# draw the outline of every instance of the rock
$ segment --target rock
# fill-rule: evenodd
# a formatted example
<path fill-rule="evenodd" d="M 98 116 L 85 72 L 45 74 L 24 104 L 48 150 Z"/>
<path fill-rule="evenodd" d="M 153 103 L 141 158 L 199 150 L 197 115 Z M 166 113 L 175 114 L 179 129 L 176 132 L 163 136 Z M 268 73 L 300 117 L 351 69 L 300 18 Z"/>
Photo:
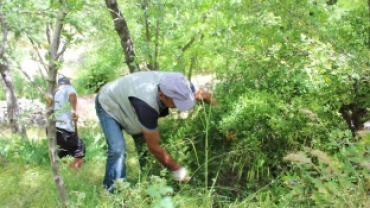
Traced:
<path fill-rule="evenodd" d="M 20 121 L 25 125 L 34 125 L 43 126 L 46 124 L 46 120 L 44 111 L 45 107 L 39 100 L 31 100 L 23 98 L 19 98 L 18 101 L 20 112 L 18 119 Z M 7 105 L 6 101 L 0 101 L 0 123 L 8 123 L 7 110 Z"/>
<path fill-rule="evenodd" d="M 370 130 L 370 121 L 366 121 L 363 125 L 364 129 L 366 130 Z"/>

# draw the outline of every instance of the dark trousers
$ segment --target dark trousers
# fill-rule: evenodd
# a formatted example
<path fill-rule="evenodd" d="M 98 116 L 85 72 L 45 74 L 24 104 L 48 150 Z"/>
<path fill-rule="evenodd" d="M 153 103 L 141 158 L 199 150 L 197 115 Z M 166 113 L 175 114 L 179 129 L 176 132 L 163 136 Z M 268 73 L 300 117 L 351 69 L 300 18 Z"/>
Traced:
<path fill-rule="evenodd" d="M 142 170 L 145 165 L 146 165 L 147 161 L 148 152 L 146 142 L 144 137 L 143 134 L 140 134 L 136 135 L 132 135 L 135 145 L 139 157 L 139 161 L 140 167 Z"/>
<path fill-rule="evenodd" d="M 59 150 L 58 154 L 59 158 L 62 158 L 68 155 L 69 155 L 75 158 L 83 158 L 85 155 L 85 145 L 83 141 L 77 136 L 75 132 L 69 132 L 65 130 L 57 128 L 57 145 L 59 145 Z"/>

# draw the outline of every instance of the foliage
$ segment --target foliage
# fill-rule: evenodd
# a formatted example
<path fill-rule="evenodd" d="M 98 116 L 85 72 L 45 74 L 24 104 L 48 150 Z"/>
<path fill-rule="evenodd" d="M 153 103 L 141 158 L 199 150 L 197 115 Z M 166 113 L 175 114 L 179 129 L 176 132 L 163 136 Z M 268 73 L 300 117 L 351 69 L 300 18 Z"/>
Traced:
<path fill-rule="evenodd" d="M 79 66 L 78 77 L 79 77 L 73 84 L 77 91 L 81 94 L 92 94 L 95 92 L 103 85 L 107 82 L 112 80 L 124 74 L 127 69 L 123 68 L 122 55 L 116 55 L 120 53 L 120 47 L 118 43 L 110 44 L 101 43 L 98 45 L 94 45 L 94 47 L 98 47 L 101 49 L 97 51 L 88 52 L 85 54 L 86 58 L 85 57 L 86 62 Z"/>
<path fill-rule="evenodd" d="M 135 44 L 137 64 L 158 62 L 161 71 L 178 71 L 189 74 L 192 58 L 197 60 L 192 73 L 206 72 L 217 74 L 218 85 L 212 92 L 219 102 L 217 106 L 198 105 L 185 119 L 178 118 L 178 112 L 160 121 L 161 143 L 180 164 L 186 166 L 191 171 L 192 181 L 188 184 L 180 184 L 171 181 L 171 175 L 152 157 L 148 157 L 149 163 L 142 173 L 136 167 L 129 169 L 129 183 L 119 183 L 119 193 L 110 195 L 102 190 L 101 180 L 105 155 L 105 142 L 102 134 L 96 125 L 87 126 L 80 131 L 87 143 L 88 151 L 85 168 L 76 174 L 62 165 L 63 174 L 67 176 L 66 183 L 71 195 L 71 207 L 109 207 L 112 203 L 117 206 L 168 207 L 297 207 L 365 207 L 369 200 L 369 173 L 367 159 L 369 137 L 360 138 L 353 134 L 342 112 L 349 114 L 357 129 L 369 118 L 367 111 L 369 104 L 369 19 L 366 1 L 341 1 L 329 7 L 325 0 L 277 1 L 204 0 L 200 1 L 154 1 L 126 2 L 121 6 Z M 83 7 L 85 12 L 71 14 L 67 19 L 70 30 L 63 35 L 73 43 L 78 43 L 81 36 L 88 44 L 83 63 L 78 67 L 74 83 L 80 95 L 92 93 L 102 84 L 125 74 L 127 70 L 111 20 L 103 4 L 86 1 L 68 1 L 70 11 L 80 11 Z M 1 166 L 5 187 L 12 187 L 13 183 L 35 175 L 50 177 L 46 170 L 46 144 L 42 141 L 15 139 L 1 141 L 0 152 L 15 168 Z M 15 46 L 22 33 L 31 34 L 38 44 L 43 43 L 39 32 L 43 24 L 38 13 L 45 15 L 46 22 L 50 22 L 53 13 L 43 7 L 37 7 L 36 12 L 26 12 L 20 8 L 33 8 L 40 1 L 6 1 L 1 11 L 11 11 L 12 6 L 21 12 L 9 12 L 8 20 L 13 31 L 10 43 Z M 7 205 L 21 197 L 31 195 L 19 204 L 33 206 L 34 196 L 46 201 L 48 207 L 58 206 L 54 187 L 21 182 L 13 189 L 3 191 Z M 18 76 L 15 80 L 17 91 L 21 93 L 22 79 Z M 129 148 L 129 153 L 131 161 L 136 161 L 134 148 Z M 24 95 L 33 97 L 33 92 L 25 86 Z M 40 184 L 48 184 L 46 179 L 33 177 Z M 17 170 L 21 168 L 28 169 L 24 175 Z M 34 195 L 26 190 L 30 189 L 39 191 Z"/>
<path fill-rule="evenodd" d="M 134 187 L 131 187 L 129 183 L 120 181 L 116 182 L 116 188 L 115 192 L 119 194 L 113 197 L 112 204 L 116 206 L 123 207 L 142 207 L 165 208 L 173 208 L 173 203 L 170 196 L 173 194 L 172 188 L 166 185 L 166 181 L 158 177 L 152 176 L 146 181 L 141 183 L 137 183 Z"/>
<path fill-rule="evenodd" d="M 254 2 L 249 4 L 248 10 L 249 14 L 232 31 L 234 35 L 243 35 L 244 39 L 237 39 L 222 52 L 228 61 L 220 65 L 228 71 L 218 71 L 218 75 L 222 81 L 214 93 L 219 101 L 219 106 L 209 109 L 202 106 L 189 115 L 191 121 L 176 121 L 176 119 L 165 122 L 162 132 L 167 132 L 162 136 L 169 139 L 166 143 L 169 148 L 179 152 L 175 157 L 185 164 L 191 163 L 192 169 L 198 171 L 193 175 L 200 179 L 205 171 L 200 171 L 207 162 L 206 157 L 207 150 L 212 158 L 209 162 L 211 173 L 206 177 L 217 180 L 217 184 L 231 186 L 253 192 L 264 186 L 288 167 L 281 163 L 284 155 L 291 151 L 301 150 L 302 145 L 320 149 L 334 155 L 339 149 L 333 143 L 330 128 L 345 132 L 346 128 L 344 120 L 338 112 L 341 107 L 353 102 L 359 109 L 367 106 L 367 76 L 361 74 L 367 72 L 362 58 L 355 58 L 365 56 L 360 52 L 351 50 L 351 45 L 337 45 L 335 39 L 338 34 L 345 36 L 345 33 L 331 33 L 326 31 L 334 30 L 340 23 L 334 24 L 333 17 L 340 11 L 339 7 L 327 8 L 321 3 L 303 0 L 297 8 L 296 1 L 284 4 L 277 2 Z M 340 14 L 340 19 L 348 19 L 352 26 L 359 22 L 353 13 L 348 12 Z M 206 139 L 210 139 L 210 149 L 204 149 Z M 297 19 L 298 23 L 292 24 L 291 18 Z M 231 4 L 228 11 L 235 9 L 235 5 Z M 367 43 L 365 37 L 361 43 Z"/>
<path fill-rule="evenodd" d="M 20 75 L 19 73 L 21 73 L 18 71 L 14 71 L 14 83 L 17 94 L 20 97 L 33 100 L 42 100 L 42 97 L 35 87 L 25 87 L 24 84 L 24 75 Z M 40 86 L 44 86 L 43 79 L 42 77 L 36 75 L 35 77 L 34 75 L 33 81 Z"/>
<path fill-rule="evenodd" d="M 290 191 L 281 202 L 286 206 L 298 206 L 302 204 L 311 207 L 317 206 L 324 207 L 366 207 L 369 202 L 369 197 L 368 197 L 370 173 L 369 164 L 365 158 L 367 157 L 367 148 L 369 148 L 369 138 L 368 136 L 357 144 L 352 144 L 348 146 L 343 146 L 335 156 L 330 156 L 323 152 L 318 150 L 310 149 L 301 152 L 291 153 L 283 159 L 287 161 L 292 165 L 293 171 L 287 174 L 283 178 L 287 187 L 289 187 Z"/>
<path fill-rule="evenodd" d="M 2 139 L 0 140 L 1 144 L 0 152 L 10 163 L 14 163 L 20 160 L 27 164 L 36 165 L 44 165 L 49 164 L 47 146 L 48 145 L 47 140 L 43 140 L 39 141 L 35 140 L 27 140 L 17 137 L 12 139 L 6 140 Z M 23 155 L 22 152 L 28 153 Z"/>
<path fill-rule="evenodd" d="M 104 84 L 118 77 L 128 73 L 128 69 L 124 62 L 124 58 L 119 40 L 116 36 L 114 29 L 114 25 L 109 17 L 109 13 L 105 7 L 103 1 L 100 3 L 92 2 L 88 8 L 85 8 L 90 12 L 84 13 L 85 24 L 90 28 L 91 32 L 84 32 L 84 36 L 83 38 L 85 42 L 89 43 L 85 50 L 83 63 L 79 64 L 76 68 L 77 73 L 74 85 L 77 91 L 81 94 L 92 94 Z"/>
<path fill-rule="evenodd" d="M 109 207 L 113 206 L 124 207 L 206 207 L 214 206 L 225 207 L 337 207 L 365 207 L 370 200 L 367 194 L 369 190 L 369 168 L 367 159 L 370 139 L 369 135 L 357 140 L 351 139 L 351 135 L 344 132 L 332 132 L 333 140 L 340 137 L 348 143 L 332 143 L 341 150 L 334 155 L 329 155 L 322 151 L 313 149 L 309 147 L 303 147 L 301 151 L 289 152 L 284 158 L 284 162 L 289 168 L 277 177 L 271 180 L 264 186 L 252 193 L 246 195 L 245 190 L 239 189 L 240 193 L 244 197 L 236 201 L 229 197 L 227 192 L 237 188 L 237 187 L 215 185 L 211 190 L 201 189 L 198 183 L 203 179 L 194 180 L 195 174 L 190 184 L 177 184 L 158 176 L 140 176 L 129 167 L 128 174 L 139 178 L 129 183 L 117 182 L 117 189 L 115 194 L 110 194 L 102 188 L 101 182 L 103 175 L 105 157 L 101 157 L 102 147 L 95 147 L 96 142 L 91 142 L 92 135 L 86 135 L 88 147 L 94 151 L 89 150 L 89 156 L 80 171 L 70 169 L 67 164 L 60 162 L 61 172 L 65 179 L 65 183 L 71 200 L 70 207 Z M 47 145 L 45 140 L 35 140 L 28 144 L 17 142 L 18 148 L 24 151 L 15 151 L 10 148 L 9 140 L 1 139 L 2 145 L 1 155 L 6 156 L 7 162 L 0 166 L 0 181 L 3 186 L 0 190 L 1 206 L 24 207 L 43 207 L 60 206 L 55 185 L 50 183 L 51 173 L 46 153 Z M 36 149 L 33 154 L 29 154 L 30 149 L 24 149 L 33 144 L 32 149 Z M 223 168 L 227 168 L 224 163 L 218 163 Z M 100 136 L 96 136 L 95 141 L 99 141 Z M 20 138 L 12 138 L 12 140 L 20 140 Z M 82 129 L 85 134 L 88 129 Z"/>
<path fill-rule="evenodd" d="M 137 156 L 132 152 L 133 146 L 133 142 L 128 139 L 128 155 L 130 155 L 128 167 L 129 180 L 138 182 L 129 183 L 117 181 L 115 194 L 111 194 L 102 188 L 102 180 L 104 169 L 105 156 L 103 151 L 105 143 L 102 140 L 101 132 L 91 132 L 91 127 L 81 129 L 80 133 L 88 147 L 84 164 L 81 170 L 73 170 L 68 167 L 68 162 L 72 161 L 72 158 L 63 159 L 58 163 L 70 198 L 70 207 L 113 207 L 161 207 L 165 208 L 183 206 L 187 204 L 192 204 L 196 207 L 199 203 L 204 204 L 202 196 L 193 199 L 179 195 L 179 190 L 174 191 L 172 187 L 168 186 L 166 180 L 162 177 L 147 175 L 139 176 L 137 167 L 133 169 L 131 162 Z M 1 163 L 0 168 L 0 180 L 2 187 L 0 190 L 0 206 L 25 207 L 46 207 L 61 206 L 55 186 L 50 180 L 52 178 L 47 153 L 47 140 L 40 138 L 38 140 L 26 141 L 18 137 L 11 137 L 11 139 L 0 139 L 2 149 L 0 150 L 0 154 L 6 159 L 6 163 Z M 176 202 L 171 199 L 175 196 Z M 137 166 L 138 163 L 133 163 Z"/>

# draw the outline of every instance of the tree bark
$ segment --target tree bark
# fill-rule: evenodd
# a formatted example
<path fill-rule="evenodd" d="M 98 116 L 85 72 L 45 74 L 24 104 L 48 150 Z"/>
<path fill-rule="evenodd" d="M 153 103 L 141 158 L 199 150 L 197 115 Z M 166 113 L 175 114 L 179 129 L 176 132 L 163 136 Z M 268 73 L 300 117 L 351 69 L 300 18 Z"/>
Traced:
<path fill-rule="evenodd" d="M 133 73 L 137 71 L 141 71 L 139 65 L 134 62 L 135 55 L 134 45 L 130 35 L 128 27 L 125 19 L 122 15 L 118 7 L 119 7 L 117 1 L 115 0 L 105 0 L 106 4 L 107 7 L 109 11 L 114 22 L 115 28 L 116 31 L 120 38 L 121 42 L 121 46 L 124 52 L 126 61 L 125 61 L 129 69 L 130 73 Z"/>
<path fill-rule="evenodd" d="M 187 78 L 191 83 L 192 72 L 193 74 L 193 69 L 194 69 L 196 64 L 197 58 L 198 57 L 194 56 L 191 58 L 191 63 L 189 69 L 187 77 Z"/>
<path fill-rule="evenodd" d="M 13 133 L 17 133 L 25 137 L 26 137 L 26 132 L 25 128 L 17 118 L 20 114 L 20 110 L 17 96 L 15 91 L 13 79 L 9 67 L 9 62 L 6 55 L 7 33 L 7 25 L 4 18 L 3 14 L 0 14 L 0 18 L 1 36 L 2 34 L 0 49 L 0 67 L 1 79 L 2 79 L 1 83 L 3 87 L 6 96 L 7 106 L 7 114 L 8 120 L 11 126 Z"/>
<path fill-rule="evenodd" d="M 204 34 L 202 33 L 198 34 L 194 34 L 188 42 L 182 47 L 180 47 L 181 52 L 182 52 L 180 56 L 178 58 L 178 62 L 182 64 L 183 65 L 185 65 L 185 60 L 184 62 L 183 57 L 185 53 L 194 43 L 197 39 L 198 37 L 200 41 L 203 40 L 204 36 Z M 213 11 L 212 10 L 205 13 L 202 19 L 202 24 L 203 22 L 204 24 L 208 17 Z M 188 78 L 191 78 L 192 74 L 192 72 L 188 73 Z M 192 65 L 193 63 L 193 58 L 195 57 L 192 57 L 191 62 Z M 185 71 L 185 66 L 183 70 Z M 196 57 L 195 58 L 196 60 Z"/>
<path fill-rule="evenodd" d="M 149 18 L 147 13 L 148 7 L 148 0 L 142 0 L 140 1 L 141 9 L 142 9 L 144 13 L 144 17 L 146 36 L 146 41 L 149 48 L 149 45 L 151 41 L 150 24 Z M 148 55 L 149 61 L 147 62 L 141 63 L 142 66 L 144 63 L 144 67 L 140 66 L 140 69 L 144 69 L 143 68 L 151 70 L 155 70 L 155 64 L 153 64 L 153 57 L 151 53 L 148 53 Z"/>
<path fill-rule="evenodd" d="M 370 27 L 368 27 L 368 48 L 370 48 Z M 367 2 L 368 4 L 368 8 L 369 16 L 370 18 L 370 0 L 368 0 Z"/>
<path fill-rule="evenodd" d="M 157 19 L 156 24 L 155 42 L 154 53 L 154 61 L 153 59 L 154 65 L 153 63 L 154 67 L 154 70 L 159 70 L 159 64 L 158 60 L 159 54 L 159 34 L 160 24 L 159 19 Z M 159 5 L 158 7 L 160 7 Z"/>
<path fill-rule="evenodd" d="M 47 92 L 44 96 L 47 104 L 46 109 L 47 122 L 46 124 L 47 130 L 47 134 L 49 141 L 49 155 L 54 178 L 53 178 L 57 186 L 59 195 L 61 199 L 64 206 L 69 206 L 69 198 L 66 191 L 63 180 L 60 174 L 59 169 L 57 152 L 56 131 L 56 121 L 54 117 L 54 95 L 57 87 L 56 80 L 58 68 L 56 63 L 59 61 L 59 57 L 64 53 L 65 48 L 64 46 L 60 47 L 60 44 L 61 33 L 63 29 L 63 20 L 66 16 L 66 12 L 64 11 L 64 7 L 61 2 L 57 16 L 57 18 L 53 33 L 52 34 L 50 40 L 51 41 L 49 50 L 50 58 L 47 68 L 48 77 L 47 84 Z M 59 51 L 60 48 L 62 49 Z"/>
<path fill-rule="evenodd" d="M 347 125 L 351 131 L 353 136 L 356 136 L 356 131 L 357 131 L 363 128 L 363 120 L 366 116 L 367 112 L 366 108 L 363 107 L 363 103 L 359 102 L 357 98 L 359 95 L 359 89 L 361 84 L 364 85 L 366 84 L 355 79 L 351 93 L 357 96 L 353 98 L 353 99 L 351 103 L 347 104 L 342 104 L 339 110 L 343 118 L 346 122 Z"/>
<path fill-rule="evenodd" d="M 337 3 L 339 1 L 337 0 L 329 0 L 327 3 L 327 5 L 333 5 Z"/>
<path fill-rule="evenodd" d="M 355 136 L 357 131 L 362 129 L 363 127 L 363 122 L 362 120 L 366 114 L 366 109 L 357 107 L 357 104 L 353 103 L 352 104 L 346 105 L 342 105 L 339 110 L 348 127 L 351 131 L 353 136 Z"/>

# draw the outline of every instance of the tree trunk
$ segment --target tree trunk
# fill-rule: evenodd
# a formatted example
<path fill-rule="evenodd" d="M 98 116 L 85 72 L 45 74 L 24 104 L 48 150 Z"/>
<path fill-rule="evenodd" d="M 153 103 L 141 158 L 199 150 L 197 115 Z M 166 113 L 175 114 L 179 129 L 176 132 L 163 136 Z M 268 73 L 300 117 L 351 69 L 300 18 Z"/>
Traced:
<path fill-rule="evenodd" d="M 200 41 L 203 40 L 204 36 L 204 34 L 202 33 L 198 34 L 194 34 L 188 42 L 182 47 L 180 47 L 182 53 L 181 54 L 178 58 L 178 62 L 181 67 L 185 73 L 185 61 L 183 57 L 186 51 L 193 45 L 195 41 L 199 38 Z M 202 23 L 206 23 L 205 22 L 210 14 L 212 13 L 212 11 L 208 11 L 210 12 L 205 13 L 202 19 Z M 196 61 L 196 57 L 192 57 L 191 60 L 191 64 L 194 64 L 193 61 Z M 191 77 L 192 72 L 191 72 L 189 73 L 188 74 L 188 78 Z M 193 70 L 193 66 L 191 66 L 192 71 Z"/>
<path fill-rule="evenodd" d="M 368 48 L 370 48 L 370 28 L 368 25 Z M 369 18 L 370 16 L 370 0 L 366 1 L 368 2 L 368 6 Z"/>
<path fill-rule="evenodd" d="M 106 4 L 107 7 L 109 11 L 114 22 L 115 28 L 116 31 L 120 38 L 121 42 L 121 46 L 124 52 L 126 61 L 125 61 L 128 66 L 130 73 L 132 73 L 140 70 L 139 65 L 134 62 L 135 54 L 134 45 L 129 32 L 126 21 L 122 15 L 118 7 L 119 7 L 117 1 L 115 0 L 105 0 Z"/>
<path fill-rule="evenodd" d="M 56 183 L 60 197 L 64 206 L 68 206 L 69 202 L 69 198 L 66 192 L 63 180 L 60 174 L 59 169 L 57 152 L 56 131 L 56 121 L 54 117 L 54 95 L 57 87 L 56 80 L 58 68 L 56 63 L 58 62 L 60 56 L 64 53 L 65 47 L 60 47 L 60 43 L 61 33 L 63 29 L 63 20 L 67 14 L 64 11 L 64 6 L 60 5 L 54 30 L 50 40 L 51 41 L 50 46 L 49 52 L 50 58 L 48 65 L 48 73 L 47 92 L 44 97 L 47 103 L 46 110 L 47 121 L 46 125 L 47 129 L 47 134 L 49 141 L 49 155 L 55 183 Z M 62 48 L 62 50 L 58 52 L 59 48 Z"/>
<path fill-rule="evenodd" d="M 337 4 L 338 0 L 329 0 L 327 3 L 327 5 L 333 5 Z"/>
<path fill-rule="evenodd" d="M 150 70 L 159 70 L 158 55 L 159 57 L 159 29 L 160 23 L 158 18 L 157 18 L 155 31 L 155 35 L 154 52 L 149 52 L 148 54 L 148 58 L 149 60 L 147 64 L 146 62 L 146 67 Z M 149 18 L 147 13 L 148 7 L 148 0 L 142 0 L 144 1 L 140 1 L 141 7 L 144 13 L 144 17 L 146 32 L 146 41 L 148 45 L 148 48 L 151 43 L 152 40 L 150 30 L 150 23 Z M 160 10 L 161 3 L 157 1 L 158 6 L 158 10 Z"/>
<path fill-rule="evenodd" d="M 16 118 L 20 115 L 20 110 L 17 97 L 14 86 L 14 84 L 9 66 L 9 63 L 6 55 L 7 31 L 7 27 L 4 16 L 0 13 L 0 18 L 1 36 L 2 34 L 0 49 L 0 67 L 1 79 L 2 79 L 1 83 L 3 87 L 4 91 L 6 95 L 7 105 L 7 117 L 12 129 L 12 132 L 20 134 L 26 138 L 26 131 L 24 125 L 21 125 L 19 120 Z"/>
<path fill-rule="evenodd" d="M 144 1 L 140 1 L 141 9 L 142 9 L 144 13 L 144 17 L 146 36 L 146 41 L 149 48 L 149 45 L 151 41 L 150 24 L 149 18 L 147 13 L 148 7 L 148 0 L 142 0 Z M 148 56 L 148 62 L 141 63 L 141 65 L 144 65 L 144 67 L 140 66 L 140 69 L 146 68 L 144 69 L 154 70 L 155 67 L 153 63 L 153 57 L 151 53 L 149 51 Z"/>
<path fill-rule="evenodd" d="M 20 114 L 20 110 L 16 93 L 14 89 L 14 86 L 12 77 L 7 65 L 3 64 L 4 62 L 4 57 L 2 57 L 1 59 L 3 63 L 1 65 L 0 63 L 1 83 L 3 88 L 6 95 L 7 107 L 7 114 L 8 120 L 12 130 L 12 133 L 20 134 L 21 135 L 25 138 L 27 138 L 25 126 L 21 124 L 21 121 L 17 118 Z"/>
<path fill-rule="evenodd" d="M 342 105 L 339 110 L 348 127 L 351 131 L 353 136 L 355 136 L 357 131 L 362 129 L 363 127 L 363 123 L 362 119 L 363 119 L 367 112 L 365 108 L 361 108 L 356 105 L 358 104 L 352 103 L 348 105 Z"/>
<path fill-rule="evenodd" d="M 191 83 L 192 72 L 193 74 L 193 69 L 195 68 L 197 60 L 197 58 L 198 57 L 194 56 L 191 58 L 191 62 L 187 77 L 187 78 Z"/>

